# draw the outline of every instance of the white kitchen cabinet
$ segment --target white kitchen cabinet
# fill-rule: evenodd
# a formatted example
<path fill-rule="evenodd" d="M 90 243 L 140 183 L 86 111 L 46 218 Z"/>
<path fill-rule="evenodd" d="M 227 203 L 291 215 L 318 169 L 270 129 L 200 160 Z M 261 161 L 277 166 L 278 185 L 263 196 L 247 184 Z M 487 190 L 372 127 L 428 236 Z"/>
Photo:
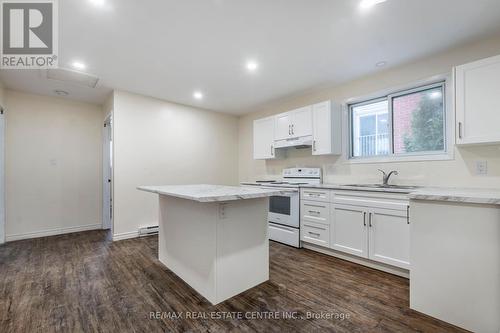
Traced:
<path fill-rule="evenodd" d="M 292 117 L 291 129 L 292 137 L 299 137 L 308 136 L 312 135 L 312 106 L 307 106 L 291 111 Z"/>
<path fill-rule="evenodd" d="M 308 200 L 326 202 L 330 202 L 330 199 L 331 191 L 327 189 L 319 189 L 305 188 L 301 190 L 301 199 L 304 200 Z"/>
<path fill-rule="evenodd" d="M 342 147 L 341 143 L 342 137 L 341 130 L 342 126 L 341 121 L 341 107 L 329 101 L 324 102 L 315 104 L 312 107 L 313 131 L 313 136 L 312 155 L 323 155 L 334 154 L 338 155 L 342 153 Z"/>
<path fill-rule="evenodd" d="M 481 144 L 496 143 L 500 142 L 500 133 L 499 129 L 500 117 L 500 56 L 496 56 L 455 67 L 455 95 L 457 144 Z"/>
<path fill-rule="evenodd" d="M 254 121 L 253 128 L 254 159 L 272 159 L 276 158 L 276 155 L 274 145 L 274 141 L 275 121 L 274 117 L 270 117 L 266 118 L 260 119 Z"/>
<path fill-rule="evenodd" d="M 301 108 L 284 113 L 276 115 L 275 118 L 275 134 L 276 132 L 275 140 L 283 140 L 296 138 L 306 136 L 312 136 L 312 106 L 307 106 Z"/>
<path fill-rule="evenodd" d="M 308 221 L 316 223 L 321 223 L 326 225 L 330 225 L 330 203 L 326 202 L 301 200 L 301 206 L 300 210 L 301 214 L 301 221 Z"/>
<path fill-rule="evenodd" d="M 291 117 L 292 119 L 291 113 L 282 113 L 284 114 L 279 114 L 275 116 L 275 140 L 280 140 L 287 139 L 291 137 L 291 126 L 292 122 Z"/>
<path fill-rule="evenodd" d="M 302 234 L 301 240 L 324 247 L 328 247 L 330 243 L 330 226 L 325 224 L 309 222 L 310 221 L 303 221 L 301 225 L 302 230 L 301 234 Z"/>
<path fill-rule="evenodd" d="M 367 220 L 367 213 L 363 207 L 344 205 L 333 205 L 331 215 L 330 242 L 330 247 L 335 250 L 351 254 L 362 257 L 368 258 L 368 243 Z"/>
<path fill-rule="evenodd" d="M 409 253 L 410 230 L 409 219 L 407 211 L 384 209 L 375 209 L 368 212 L 368 225 L 369 259 L 391 265 L 403 268 L 408 269 L 410 264 Z"/>

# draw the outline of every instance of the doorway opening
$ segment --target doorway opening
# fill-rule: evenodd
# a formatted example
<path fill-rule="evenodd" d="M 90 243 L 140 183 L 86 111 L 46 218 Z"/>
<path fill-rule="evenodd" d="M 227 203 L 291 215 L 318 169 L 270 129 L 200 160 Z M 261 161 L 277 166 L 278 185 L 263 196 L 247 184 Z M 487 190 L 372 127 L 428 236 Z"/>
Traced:
<path fill-rule="evenodd" d="M 102 228 L 113 232 L 113 161 L 113 152 L 112 129 L 112 116 L 110 115 L 104 120 L 103 133 L 103 207 L 102 211 L 103 215 L 103 223 Z"/>
<path fill-rule="evenodd" d="M 0 104 L 0 244 L 5 243 L 5 185 L 5 127 L 4 113 L 4 109 Z"/>

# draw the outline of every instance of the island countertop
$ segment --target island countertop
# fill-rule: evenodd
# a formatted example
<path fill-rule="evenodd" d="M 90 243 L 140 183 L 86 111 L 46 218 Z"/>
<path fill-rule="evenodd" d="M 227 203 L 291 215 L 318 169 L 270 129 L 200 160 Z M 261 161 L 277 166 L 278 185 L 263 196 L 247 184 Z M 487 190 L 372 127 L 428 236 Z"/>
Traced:
<path fill-rule="evenodd" d="M 276 189 L 267 189 L 237 186 L 211 185 L 207 184 L 196 184 L 192 185 L 176 185 L 154 186 L 141 186 L 137 187 L 138 190 L 186 199 L 201 202 L 214 202 L 229 201 L 245 199 L 250 199 L 280 195 L 294 191 L 298 191 L 293 189 L 284 190 Z"/>

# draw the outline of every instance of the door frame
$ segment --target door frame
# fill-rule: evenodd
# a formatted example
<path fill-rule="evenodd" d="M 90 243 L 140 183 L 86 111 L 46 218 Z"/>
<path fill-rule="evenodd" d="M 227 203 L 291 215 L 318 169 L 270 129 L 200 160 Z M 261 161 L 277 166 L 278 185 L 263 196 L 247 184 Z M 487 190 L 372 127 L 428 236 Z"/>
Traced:
<path fill-rule="evenodd" d="M 112 118 L 112 112 L 107 115 L 103 123 L 102 148 L 102 229 L 109 229 L 113 230 L 113 211 L 109 212 L 110 203 L 113 197 L 113 186 L 108 185 L 110 179 L 112 185 L 113 174 L 112 167 L 113 163 L 111 153 L 112 155 L 112 147 L 110 147 L 110 141 L 112 142 L 113 133 Z"/>
<path fill-rule="evenodd" d="M 0 104 L 0 244 L 4 244 L 6 239 L 5 232 L 6 227 L 5 200 L 5 122 L 4 109 Z"/>

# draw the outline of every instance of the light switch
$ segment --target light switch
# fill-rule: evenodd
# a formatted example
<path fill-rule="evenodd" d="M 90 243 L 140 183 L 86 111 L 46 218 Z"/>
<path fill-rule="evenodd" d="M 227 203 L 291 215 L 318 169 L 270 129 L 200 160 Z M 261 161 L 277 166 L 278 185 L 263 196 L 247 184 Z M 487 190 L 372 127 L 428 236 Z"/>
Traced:
<path fill-rule="evenodd" d="M 476 175 L 486 175 L 488 174 L 487 161 L 476 161 Z"/>

